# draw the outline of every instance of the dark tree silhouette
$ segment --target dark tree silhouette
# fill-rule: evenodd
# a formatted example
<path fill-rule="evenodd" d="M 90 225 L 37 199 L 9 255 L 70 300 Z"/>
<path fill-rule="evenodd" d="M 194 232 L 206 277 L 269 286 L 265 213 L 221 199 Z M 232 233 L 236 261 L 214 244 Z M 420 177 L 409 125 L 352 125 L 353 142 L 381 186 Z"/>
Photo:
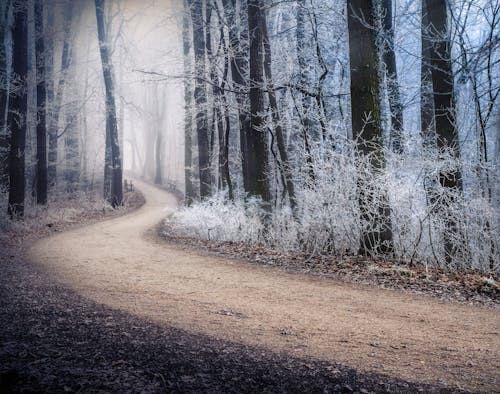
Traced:
<path fill-rule="evenodd" d="M 35 0 L 35 7 L 36 57 L 37 83 L 37 154 L 36 192 L 37 204 L 47 204 L 47 141 L 46 118 L 47 103 L 46 102 L 46 86 L 44 33 L 43 0 Z"/>
<path fill-rule="evenodd" d="M 251 195 L 261 197 L 263 201 L 265 209 L 270 210 L 271 195 L 270 191 L 269 176 L 268 139 L 266 129 L 266 123 L 264 115 L 264 94 L 263 90 L 264 78 L 263 55 L 264 55 L 263 40 L 261 25 L 261 4 L 260 0 L 248 0 L 247 6 L 248 14 L 248 23 L 250 54 L 249 60 L 250 80 L 250 89 L 249 93 L 250 107 L 250 125 L 249 132 L 247 136 L 247 142 L 248 188 L 247 192 Z"/>
<path fill-rule="evenodd" d="M 26 123 L 27 107 L 28 45 L 27 18 L 27 6 L 28 2 L 25 0 L 16 0 L 13 4 L 13 15 L 14 19 L 12 31 L 12 66 L 13 78 L 9 105 L 8 122 L 8 126 L 11 134 L 9 160 L 9 188 L 8 211 L 11 218 L 24 216 L 25 194 L 25 153 L 27 122 Z"/>
<path fill-rule="evenodd" d="M 110 168 L 111 180 L 110 196 L 105 196 L 114 208 L 122 204 L 123 195 L 122 168 L 116 113 L 116 109 L 114 93 L 114 85 L 112 71 L 112 66 L 109 51 L 109 38 L 106 34 L 104 19 L 104 0 L 95 0 L 95 4 L 97 25 L 99 44 L 105 88 L 106 101 L 106 150 L 105 167 Z"/>
<path fill-rule="evenodd" d="M 358 144 L 358 150 L 361 154 L 370 155 L 370 162 L 373 171 L 382 169 L 385 165 L 382 149 L 382 131 L 380 102 L 380 82 L 378 74 L 379 69 L 376 42 L 376 31 L 372 28 L 375 24 L 374 9 L 374 2 L 363 0 L 348 0 L 348 9 L 349 50 L 350 58 L 351 84 L 352 131 L 354 138 Z M 392 237 L 390 214 L 390 210 L 386 202 L 382 201 L 376 209 L 379 214 L 371 216 L 366 213 L 374 210 L 370 207 L 375 203 L 371 197 L 371 190 L 374 186 L 358 182 L 358 190 L 361 215 L 367 224 L 361 231 L 361 253 L 365 254 L 377 248 L 386 251 L 391 251 Z"/>

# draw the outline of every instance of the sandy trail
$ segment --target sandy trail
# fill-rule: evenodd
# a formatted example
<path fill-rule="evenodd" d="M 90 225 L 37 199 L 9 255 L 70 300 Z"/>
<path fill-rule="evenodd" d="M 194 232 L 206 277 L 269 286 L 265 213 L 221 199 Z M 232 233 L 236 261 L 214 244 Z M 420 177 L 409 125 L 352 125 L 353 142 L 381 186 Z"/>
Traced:
<path fill-rule="evenodd" d="M 446 384 L 452 387 L 464 387 L 477 391 L 500 391 L 500 318 L 499 311 L 438 301 L 433 299 L 281 272 L 212 256 L 205 256 L 148 239 L 145 233 L 176 208 L 174 196 L 137 180 L 136 184 L 146 197 L 146 203 L 141 209 L 125 216 L 52 236 L 37 242 L 27 252 L 30 261 L 41 266 L 59 281 L 93 300 L 149 319 L 193 332 L 246 344 L 260 346 L 299 357 L 307 357 L 341 363 L 362 371 L 374 371 L 411 381 Z"/>

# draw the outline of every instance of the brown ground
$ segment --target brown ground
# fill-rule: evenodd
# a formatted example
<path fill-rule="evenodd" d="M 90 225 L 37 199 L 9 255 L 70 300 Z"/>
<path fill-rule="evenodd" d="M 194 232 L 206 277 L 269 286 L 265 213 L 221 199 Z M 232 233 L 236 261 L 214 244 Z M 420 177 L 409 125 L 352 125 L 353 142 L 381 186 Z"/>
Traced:
<path fill-rule="evenodd" d="M 229 341 L 236 344 L 266 349 L 296 358 L 305 358 L 346 365 L 364 373 L 379 373 L 410 382 L 419 382 L 478 391 L 500 391 L 499 377 L 500 371 L 500 322 L 498 310 L 438 301 L 429 297 L 409 295 L 393 291 L 339 283 L 329 280 L 281 272 L 274 269 L 249 265 L 214 256 L 205 256 L 167 245 L 145 236 L 147 231 L 176 208 L 176 201 L 171 195 L 143 183 L 136 183 L 148 200 L 142 208 L 126 216 L 62 233 L 36 242 L 25 256 L 33 264 L 86 299 L 143 318 L 197 335 Z"/>

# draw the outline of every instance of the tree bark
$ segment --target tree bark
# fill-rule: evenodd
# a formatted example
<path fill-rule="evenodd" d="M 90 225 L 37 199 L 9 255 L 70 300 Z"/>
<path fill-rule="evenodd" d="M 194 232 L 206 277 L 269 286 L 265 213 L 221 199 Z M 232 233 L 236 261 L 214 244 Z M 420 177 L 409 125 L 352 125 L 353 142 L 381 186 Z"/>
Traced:
<path fill-rule="evenodd" d="M 185 103 L 184 114 L 184 128 L 185 142 L 184 146 L 185 152 L 184 162 L 185 192 L 185 204 L 190 206 L 194 198 L 194 194 L 192 176 L 192 107 L 192 84 L 191 82 L 192 68 L 190 60 L 190 40 L 189 7 L 188 0 L 184 0 L 183 29 L 183 40 L 184 92 L 184 99 Z"/>
<path fill-rule="evenodd" d="M 37 160 L 36 191 L 37 203 L 43 205 L 47 203 L 47 141 L 46 118 L 47 103 L 46 102 L 46 87 L 45 60 L 43 8 L 42 0 L 36 0 L 35 7 L 36 56 L 37 80 Z"/>
<path fill-rule="evenodd" d="M 249 61 L 250 79 L 250 90 L 249 94 L 250 108 L 250 124 L 249 135 L 247 136 L 248 178 L 249 193 L 254 196 L 261 197 L 264 204 L 264 208 L 269 211 L 271 210 L 271 197 L 269 179 L 269 165 L 268 138 L 265 130 L 266 124 L 264 113 L 264 95 L 263 88 L 264 80 L 263 57 L 263 40 L 261 26 L 261 4 L 260 0 L 248 0 L 247 6 L 248 16 L 248 24 L 250 51 Z"/>
<path fill-rule="evenodd" d="M 384 48 L 383 57 L 386 69 L 387 86 L 391 119 L 390 144 L 393 151 L 397 153 L 403 153 L 403 147 L 402 137 L 403 129 L 403 109 L 401 101 L 396 62 L 394 47 L 394 28 L 393 23 L 392 0 L 382 0 L 382 14 L 384 17 L 382 22 L 384 33 Z"/>
<path fill-rule="evenodd" d="M 27 99 L 28 49 L 28 39 L 27 24 L 28 2 L 25 0 L 17 0 L 13 2 L 14 8 L 13 14 L 14 20 L 12 32 L 12 70 L 15 83 L 11 90 L 8 118 L 8 124 L 11 134 L 9 158 L 9 186 L 8 213 L 11 218 L 21 217 L 24 216 L 25 198 L 25 150 L 27 125 L 26 118 L 28 101 Z"/>
<path fill-rule="evenodd" d="M 451 47 L 447 16 L 447 0 L 422 0 L 422 34 L 427 36 L 426 41 L 430 44 L 428 51 L 424 50 L 423 54 L 428 56 L 427 60 L 424 55 L 423 57 L 430 67 L 430 73 L 432 84 L 435 129 L 435 133 L 432 137 L 431 143 L 442 149 L 449 148 L 456 159 L 460 159 L 460 150 L 458 140 L 458 132 L 456 127 L 454 94 L 453 90 L 454 84 L 451 60 Z M 450 171 L 440 172 L 438 182 L 444 188 L 462 189 L 462 177 L 460 168 L 456 168 Z M 453 240 L 451 233 L 456 233 L 460 231 L 456 222 L 448 218 L 446 226 L 449 231 L 444 237 L 444 243 L 445 261 L 451 262 L 457 245 Z M 432 201 L 436 199 L 435 189 L 431 188 L 430 192 Z"/>
<path fill-rule="evenodd" d="M 10 0 L 1 2 L 0 7 L 0 185 L 8 186 L 9 136 L 7 126 L 8 107 L 9 101 L 9 86 L 8 75 L 10 66 L 7 62 L 7 54 L 5 40 L 9 32 L 8 22 L 8 18 L 10 6 Z"/>
<path fill-rule="evenodd" d="M 371 171 L 381 171 L 385 166 L 382 148 L 382 131 L 380 101 L 380 81 L 378 75 L 379 68 L 376 44 L 376 32 L 368 26 L 375 26 L 373 0 L 348 0 L 348 19 L 351 85 L 352 130 L 354 139 L 359 153 L 370 156 Z M 377 250 L 386 253 L 392 252 L 392 228 L 387 196 L 375 207 L 377 212 L 374 218 L 366 214 L 373 210 L 372 192 L 376 192 L 373 185 L 358 181 L 358 199 L 362 219 L 367 223 L 362 229 L 360 254 L 366 254 Z"/>
<path fill-rule="evenodd" d="M 249 193 L 249 170 L 248 159 L 247 136 L 249 135 L 250 123 L 248 92 L 249 87 L 248 80 L 248 57 L 249 53 L 248 42 L 248 26 L 243 17 L 245 12 L 240 12 L 240 19 L 236 20 L 236 0 L 223 0 L 225 17 L 228 24 L 229 45 L 231 76 L 234 90 L 236 91 L 236 98 L 238 105 L 238 114 L 240 137 L 240 145 L 244 190 Z M 243 1 L 241 5 L 243 8 Z"/>
<path fill-rule="evenodd" d="M 65 24 L 63 34 L 63 45 L 61 57 L 61 66 L 59 80 L 57 87 L 52 83 L 47 92 L 47 96 L 51 104 L 51 109 L 49 113 L 48 144 L 48 166 L 47 170 L 48 182 L 49 187 L 55 187 L 57 183 L 58 142 L 58 128 L 62 101 L 68 72 L 71 61 L 70 34 L 71 30 L 71 23 L 73 15 L 73 1 L 68 1 L 64 12 Z M 56 51 L 53 43 L 54 37 L 52 37 L 52 42 L 50 50 L 52 57 Z M 52 76 L 52 65 L 46 74 L 50 79 Z M 58 91 L 54 92 L 55 88 Z"/>
<path fill-rule="evenodd" d="M 265 75 L 272 121 L 276 135 L 276 139 L 281 163 L 279 163 L 279 167 L 285 182 L 285 186 L 289 197 L 290 205 L 294 213 L 296 209 L 296 205 L 295 189 L 290 169 L 290 165 L 283 131 L 281 119 L 275 92 L 272 74 L 272 55 L 267 26 L 267 22 L 265 12 L 261 10 L 261 25 L 263 41 L 264 55 L 264 69 Z"/>
<path fill-rule="evenodd" d="M 210 196 L 211 173 L 210 168 L 208 125 L 208 119 L 206 106 L 207 102 L 206 93 L 206 82 L 204 81 L 206 65 L 205 64 L 205 40 L 203 16 L 202 0 L 191 0 L 191 14 L 193 30 L 193 44 L 195 63 L 195 85 L 194 96 L 196 108 L 196 123 L 198 142 L 199 175 L 200 179 L 200 195 L 201 199 L 205 199 Z"/>
<path fill-rule="evenodd" d="M 100 52 L 102 65 L 103 77 L 105 86 L 107 127 L 106 128 L 106 140 L 110 145 L 110 149 L 105 149 L 110 152 L 111 162 L 105 163 L 105 166 L 110 167 L 111 175 L 111 191 L 109 201 L 114 208 L 122 204 L 123 196 L 122 165 L 117 124 L 115 99 L 114 94 L 114 85 L 112 71 L 112 66 L 109 51 L 109 37 L 106 36 L 104 18 L 104 0 L 95 0 L 96 17 Z"/>

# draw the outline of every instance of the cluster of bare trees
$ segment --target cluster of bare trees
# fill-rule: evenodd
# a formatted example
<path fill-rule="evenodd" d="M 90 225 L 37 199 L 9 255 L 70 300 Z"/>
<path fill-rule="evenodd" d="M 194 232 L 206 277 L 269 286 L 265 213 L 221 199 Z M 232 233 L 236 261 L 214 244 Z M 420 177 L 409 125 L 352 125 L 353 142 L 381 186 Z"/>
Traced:
<path fill-rule="evenodd" d="M 229 199 L 260 199 L 265 222 L 281 214 L 283 207 L 290 207 L 296 227 L 304 229 L 306 219 L 303 196 L 312 191 L 325 190 L 320 183 L 339 181 L 323 175 L 325 168 L 342 167 L 342 160 L 350 157 L 355 173 L 344 173 L 348 177 L 355 177 L 353 197 L 357 216 L 351 223 L 357 227 L 356 244 L 360 253 L 414 258 L 424 237 L 435 259 L 451 264 L 456 255 L 466 256 L 462 245 L 481 241 L 469 241 L 467 223 L 459 219 L 472 214 L 464 209 L 469 203 L 464 192 L 463 166 L 471 166 L 460 157 L 467 148 L 461 141 L 457 113 L 465 110 L 457 104 L 457 84 L 470 83 L 475 115 L 474 130 L 465 131 L 477 142 L 477 172 L 467 176 L 480 179 L 485 204 L 492 208 L 484 219 L 490 268 L 499 269 L 494 260 L 498 255 L 498 211 L 492 190 L 492 177 L 499 176 L 491 155 L 498 144 L 498 121 L 494 119 L 499 88 L 498 23 L 500 4 L 496 2 L 429 0 L 405 2 L 408 23 L 415 24 L 414 34 L 421 37 L 421 48 L 398 49 L 395 4 L 389 0 L 349 0 L 335 5 L 319 0 L 302 0 L 274 3 L 261 0 L 185 0 L 183 29 L 185 85 L 186 201 L 203 200 L 225 189 Z M 393 234 L 393 222 L 398 215 L 398 190 L 394 190 L 388 181 L 397 163 L 404 159 L 410 173 L 416 170 L 422 158 L 435 162 L 434 170 L 422 168 L 420 198 L 425 212 L 414 225 L 413 252 L 401 253 L 402 224 L 396 223 L 397 235 Z M 398 77 L 397 54 L 420 59 L 420 109 L 421 129 L 417 132 L 405 128 L 405 104 Z M 480 44 L 473 45 L 467 17 L 474 12 L 482 17 Z M 418 157 L 411 163 L 415 142 L 419 144 Z M 318 252 L 341 251 L 335 247 L 324 247 Z M 328 245 L 335 245 L 335 236 L 330 234 Z M 416 180 L 412 175 L 406 175 L 409 183 Z M 325 14 L 335 20 L 325 23 Z M 333 194 L 325 200 L 339 198 Z"/>
<path fill-rule="evenodd" d="M 1 45 L 1 74 L 2 88 L 0 92 L 1 104 L 1 141 L 0 172 L 2 183 L 8 190 L 8 213 L 11 218 L 21 218 L 24 213 L 27 186 L 26 182 L 33 183 L 32 192 L 38 204 L 46 205 L 48 193 L 56 192 L 58 183 L 64 183 L 67 192 L 74 192 L 80 186 L 82 145 L 82 131 L 79 125 L 81 113 L 80 102 L 76 100 L 64 100 L 76 75 L 70 75 L 73 58 L 71 41 L 72 25 L 76 17 L 77 8 L 72 1 L 57 2 L 38 0 L 13 0 L 2 2 Z M 95 0 L 95 15 L 105 91 L 106 112 L 104 195 L 114 208 L 122 204 L 122 167 L 117 125 L 112 66 L 109 51 L 109 38 L 104 19 L 104 0 Z M 29 98 L 35 96 L 36 150 L 30 153 L 27 148 L 27 134 L 30 118 L 30 105 Z M 28 76 L 30 52 L 35 54 L 35 79 Z M 30 23 L 34 24 L 34 34 L 28 34 Z M 25 164 L 34 162 L 34 172 Z M 32 14 L 35 20 L 31 23 L 27 17 Z M 64 163 L 63 170 L 59 171 L 60 163 Z M 62 152 L 65 158 L 58 157 Z M 62 28 L 57 28 L 59 22 Z"/>

